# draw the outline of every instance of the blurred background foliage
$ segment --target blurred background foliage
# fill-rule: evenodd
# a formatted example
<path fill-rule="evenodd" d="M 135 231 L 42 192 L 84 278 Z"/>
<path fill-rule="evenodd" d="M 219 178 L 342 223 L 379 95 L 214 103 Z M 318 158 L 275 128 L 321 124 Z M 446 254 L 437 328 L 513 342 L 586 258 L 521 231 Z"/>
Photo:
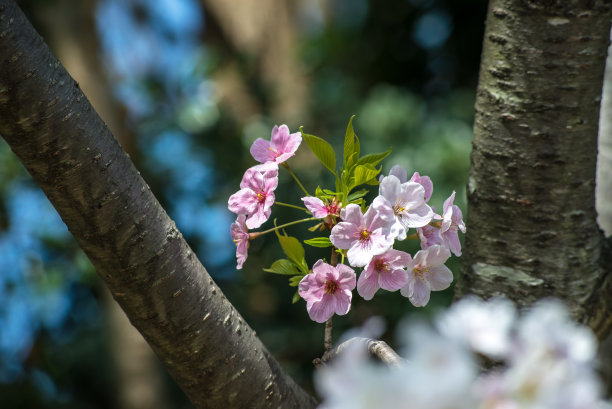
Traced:
<path fill-rule="evenodd" d="M 303 300 L 291 305 L 292 290 L 284 278 L 261 271 L 282 255 L 274 234 L 252 242 L 243 271 L 235 270 L 235 248 L 228 233 L 235 216 L 227 211 L 227 198 L 237 190 L 243 171 L 256 163 L 247 150 L 257 137 L 269 138 L 273 124 L 287 123 L 294 133 L 302 125 L 305 131 L 324 138 L 340 151 L 348 118 L 355 113 L 354 125 L 365 154 L 394 149 L 384 163 L 384 174 L 396 163 L 432 178 L 435 188 L 431 203 L 439 209 L 453 190 L 458 192 L 456 203 L 464 210 L 475 91 L 486 8 L 485 0 L 88 0 L 23 0 L 18 3 L 100 113 L 218 284 L 282 364 L 305 388 L 311 388 L 312 360 L 322 353 L 323 326 L 309 320 Z M 191 406 L 113 302 L 91 266 L 48 201 L 0 139 L 0 408 L 187 408 Z M 336 335 L 376 314 L 386 318 L 390 333 L 398 320 L 408 314 L 428 314 L 451 301 L 452 290 L 434 294 L 429 307 L 417 311 L 403 296 L 381 292 L 371 302 L 356 299 L 351 314 L 334 320 Z M 304 145 L 289 162 L 309 190 L 333 180 Z M 277 200 L 301 205 L 299 190 L 285 172 L 281 174 Z M 281 223 L 300 217 L 299 211 L 277 207 L 272 214 Z M 303 239 L 313 235 L 300 225 L 287 232 Z M 310 262 L 328 255 L 308 247 Z M 454 257 L 449 266 L 457 273 L 460 262 Z"/>

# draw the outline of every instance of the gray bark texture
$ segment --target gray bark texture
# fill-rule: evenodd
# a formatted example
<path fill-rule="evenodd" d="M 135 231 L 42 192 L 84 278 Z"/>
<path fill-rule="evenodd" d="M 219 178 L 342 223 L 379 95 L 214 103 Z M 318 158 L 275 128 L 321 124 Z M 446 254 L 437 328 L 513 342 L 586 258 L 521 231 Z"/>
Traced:
<path fill-rule="evenodd" d="M 142 334 L 197 408 L 314 408 L 317 402 L 287 376 L 244 320 L 223 295 L 185 241 L 173 222 L 164 211 L 121 147 L 95 112 L 75 82 L 51 53 L 13 0 L 0 0 L 0 133 L 50 200 L 132 323 Z"/>
<path fill-rule="evenodd" d="M 595 206 L 595 174 L 597 151 L 598 118 L 612 13 L 610 0 L 492 0 L 489 5 L 476 103 L 473 149 L 468 187 L 467 233 L 462 273 L 457 283 L 457 297 L 471 292 L 484 297 L 503 294 L 525 308 L 542 297 L 553 296 L 565 301 L 576 319 L 588 324 L 603 338 L 612 326 L 612 295 L 610 281 L 609 246 L 597 225 Z"/>

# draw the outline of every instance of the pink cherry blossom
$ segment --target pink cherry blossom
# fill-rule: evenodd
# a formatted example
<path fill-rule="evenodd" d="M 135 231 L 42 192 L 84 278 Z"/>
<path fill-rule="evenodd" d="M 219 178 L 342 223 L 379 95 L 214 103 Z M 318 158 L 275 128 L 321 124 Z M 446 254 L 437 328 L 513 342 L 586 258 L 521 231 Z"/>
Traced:
<path fill-rule="evenodd" d="M 437 244 L 439 245 L 444 244 L 440 235 L 440 229 L 434 226 L 428 224 L 428 225 L 416 229 L 420 242 L 421 249 L 425 249 L 432 246 Z"/>
<path fill-rule="evenodd" d="M 251 145 L 250 152 L 256 161 L 261 163 L 272 162 L 279 164 L 287 160 L 294 155 L 302 140 L 301 132 L 291 134 L 286 124 L 279 127 L 275 125 L 272 131 L 270 141 L 259 138 Z"/>
<path fill-rule="evenodd" d="M 428 224 L 432 219 L 434 215 L 433 210 L 425 202 L 425 190 L 421 184 L 409 181 L 402 184 L 395 175 L 390 175 L 383 178 L 380 183 L 379 190 L 379 195 L 375 200 L 380 200 L 374 205 L 380 212 L 383 208 L 390 208 L 393 212 L 395 216 L 395 221 L 391 227 L 391 235 L 399 240 L 403 240 L 406 238 L 408 229 L 422 227 Z"/>
<path fill-rule="evenodd" d="M 248 255 L 249 240 L 249 236 L 248 229 L 245 222 L 247 217 L 243 214 L 239 215 L 234 223 L 232 223 L 230 231 L 232 238 L 236 246 L 237 269 L 241 269 L 243 264 L 246 260 Z"/>
<path fill-rule="evenodd" d="M 422 176 L 417 172 L 415 172 L 412 176 L 410 180 L 411 182 L 415 182 L 418 183 L 423 186 L 423 187 L 425 191 L 425 202 L 428 202 L 432 195 L 433 191 L 433 182 L 432 182 L 430 177 L 426 176 Z"/>
<path fill-rule="evenodd" d="M 353 269 L 343 264 L 333 267 L 319 259 L 314 265 L 311 273 L 308 274 L 300 281 L 298 289 L 299 294 L 307 303 L 307 310 L 311 319 L 317 322 L 322 323 L 326 321 L 334 315 L 332 314 L 345 315 L 349 311 L 352 298 L 352 291 L 355 287 L 356 283 L 356 276 Z"/>
<path fill-rule="evenodd" d="M 251 168 L 247 169 L 240 184 L 241 190 L 229 197 L 228 206 L 229 210 L 237 214 L 243 214 L 247 216 L 246 225 L 249 229 L 259 228 L 268 219 L 271 213 L 271 207 L 275 200 L 274 191 L 278 184 L 278 169 L 271 166 L 265 165 L 258 165 Z"/>
<path fill-rule="evenodd" d="M 339 212 L 338 206 L 336 200 L 334 199 L 330 202 L 324 202 L 320 199 L 316 197 L 308 196 L 301 199 L 304 203 L 306 207 L 312 214 L 316 218 L 324 218 L 330 215 L 338 216 Z"/>
<path fill-rule="evenodd" d="M 451 251 L 451 252 L 457 256 L 461 256 L 461 245 L 458 236 L 458 230 L 465 234 L 466 227 L 463 221 L 462 213 L 459 207 L 453 204 L 455 194 L 454 190 L 450 197 L 445 200 L 443 207 L 443 216 L 442 225 L 440 229 L 440 235 L 444 243 Z"/>
<path fill-rule="evenodd" d="M 357 284 L 357 291 L 364 299 L 368 300 L 372 299 L 377 290 L 380 288 L 390 291 L 395 291 L 403 287 L 407 282 L 408 278 L 405 268 L 409 265 L 412 260 L 410 254 L 394 249 L 389 249 L 386 253 L 373 257 L 361 274 Z"/>
<path fill-rule="evenodd" d="M 407 266 L 408 278 L 407 284 L 400 291 L 402 295 L 408 297 L 412 304 L 417 307 L 426 305 L 430 298 L 430 292 L 442 290 L 448 288 L 453 278 L 452 273 L 444 264 L 450 256 L 450 252 L 448 248 L 439 245 L 435 245 L 423 250 L 418 251 L 411 263 Z"/>
<path fill-rule="evenodd" d="M 404 183 L 408 181 L 407 178 L 407 170 L 403 167 L 400 165 L 395 165 L 390 169 L 389 174 L 395 176 L 399 179 L 400 183 Z"/>
<path fill-rule="evenodd" d="M 350 204 L 341 210 L 340 217 L 342 221 L 332 228 L 330 236 L 330 240 L 334 246 L 340 249 L 348 249 L 347 256 L 350 265 L 356 267 L 362 267 L 368 264 L 371 260 L 373 256 L 382 254 L 389 250 L 393 244 L 394 240 L 390 235 L 389 223 L 393 221 L 393 211 L 388 207 L 381 207 L 381 210 L 377 210 L 374 205 L 370 206 L 364 215 L 358 205 L 354 204 Z"/>

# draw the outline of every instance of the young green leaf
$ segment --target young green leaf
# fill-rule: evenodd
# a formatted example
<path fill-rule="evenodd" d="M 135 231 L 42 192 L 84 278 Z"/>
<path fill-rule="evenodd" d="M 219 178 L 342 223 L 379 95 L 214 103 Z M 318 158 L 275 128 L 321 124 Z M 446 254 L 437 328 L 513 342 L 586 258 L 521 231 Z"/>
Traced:
<path fill-rule="evenodd" d="M 294 304 L 301 298 L 299 294 L 299 291 L 296 291 L 293 296 L 292 300 L 292 304 Z"/>
<path fill-rule="evenodd" d="M 347 128 L 345 136 L 344 145 L 343 158 L 343 162 L 344 168 L 350 168 L 352 164 L 351 161 L 354 160 L 355 133 L 352 125 L 352 121 L 356 115 L 352 115 L 350 119 Z"/>
<path fill-rule="evenodd" d="M 301 275 L 295 265 L 290 261 L 286 259 L 279 259 L 274 262 L 268 269 L 263 269 L 264 271 L 277 274 L 286 275 Z"/>
<path fill-rule="evenodd" d="M 302 280 L 303 276 L 299 275 L 295 275 L 297 276 L 290 277 L 289 280 L 289 285 L 293 287 L 297 287 L 298 286 L 300 281 Z"/>
<path fill-rule="evenodd" d="M 335 170 L 336 162 L 335 153 L 331 145 L 323 139 L 316 136 L 303 133 L 300 127 L 300 131 L 302 134 L 303 139 L 315 155 L 327 169 L 329 169 L 335 176 L 336 174 Z"/>
<path fill-rule="evenodd" d="M 310 239 L 304 240 L 304 243 L 314 247 L 324 248 L 333 246 L 332 245 L 332 244 L 329 238 L 330 237 L 318 237 Z"/>
<path fill-rule="evenodd" d="M 297 238 L 285 235 L 281 235 L 277 230 L 276 232 L 277 236 L 284 252 L 287 256 L 289 260 L 295 264 L 303 274 L 308 273 L 308 269 L 304 257 L 305 251 L 299 240 Z"/>
<path fill-rule="evenodd" d="M 381 169 L 375 169 L 372 165 L 366 164 L 368 165 L 356 165 L 354 172 L 354 176 L 350 183 L 349 188 L 351 189 L 362 184 L 367 183 L 376 177 L 380 173 Z"/>
<path fill-rule="evenodd" d="M 378 165 L 381 161 L 391 153 L 391 148 L 385 152 L 379 153 L 375 153 L 366 155 L 358 159 L 357 164 L 360 165 L 365 165 L 369 164 L 373 166 L 374 166 Z"/>
<path fill-rule="evenodd" d="M 369 190 L 365 189 L 362 189 L 355 192 L 351 193 L 348 197 L 347 201 L 350 203 L 364 196 L 369 193 Z"/>

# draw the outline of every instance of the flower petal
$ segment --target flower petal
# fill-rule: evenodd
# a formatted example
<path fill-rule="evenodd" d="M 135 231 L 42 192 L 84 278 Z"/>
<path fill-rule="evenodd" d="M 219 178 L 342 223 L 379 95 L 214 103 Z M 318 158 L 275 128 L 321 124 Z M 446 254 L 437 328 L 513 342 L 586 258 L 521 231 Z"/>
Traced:
<path fill-rule="evenodd" d="M 408 277 L 406 271 L 402 269 L 395 269 L 379 273 L 378 282 L 381 288 L 390 291 L 395 291 L 405 286 L 408 280 Z"/>
<path fill-rule="evenodd" d="M 401 184 L 407 181 L 407 170 L 400 165 L 395 165 L 389 170 L 389 175 L 393 175 L 393 176 L 397 177 Z"/>
<path fill-rule="evenodd" d="M 273 152 L 270 148 L 271 148 L 270 142 L 259 137 L 258 139 L 254 141 L 250 149 L 250 153 L 257 162 L 264 163 L 270 161 L 274 161 L 275 158 Z"/>
<path fill-rule="evenodd" d="M 443 265 L 435 267 L 429 267 L 429 274 L 427 274 L 426 278 L 429 282 L 432 290 L 439 291 L 448 288 L 453 280 L 453 276 L 451 271 L 446 266 Z"/>
<path fill-rule="evenodd" d="M 319 218 L 323 218 L 328 215 L 328 211 L 324 203 L 321 199 L 312 196 L 308 196 L 301 199 L 304 203 L 307 209 L 311 212 L 314 217 Z"/>
<path fill-rule="evenodd" d="M 352 294 L 349 290 L 344 290 L 336 293 L 334 297 L 336 302 L 334 312 L 338 315 L 344 315 L 348 313 L 350 309 L 351 304 Z"/>
<path fill-rule="evenodd" d="M 354 224 L 346 222 L 340 222 L 332 228 L 330 235 L 330 240 L 335 247 L 339 249 L 349 249 L 356 240 L 357 242 L 359 235 L 358 226 Z"/>
<path fill-rule="evenodd" d="M 366 300 L 371 300 L 379 288 L 378 279 L 378 273 L 372 269 L 368 268 L 362 272 L 357 283 L 357 290 L 358 294 Z"/>
<path fill-rule="evenodd" d="M 324 295 L 320 301 L 312 302 L 307 302 L 307 310 L 309 315 L 312 320 L 319 323 L 323 323 L 333 316 L 336 308 L 336 298 L 328 294 L 324 294 Z"/>
<path fill-rule="evenodd" d="M 417 277 L 409 284 L 410 289 L 408 298 L 414 306 L 419 307 L 425 306 L 428 302 L 430 298 L 430 294 L 431 290 L 428 282 L 421 278 Z"/>

